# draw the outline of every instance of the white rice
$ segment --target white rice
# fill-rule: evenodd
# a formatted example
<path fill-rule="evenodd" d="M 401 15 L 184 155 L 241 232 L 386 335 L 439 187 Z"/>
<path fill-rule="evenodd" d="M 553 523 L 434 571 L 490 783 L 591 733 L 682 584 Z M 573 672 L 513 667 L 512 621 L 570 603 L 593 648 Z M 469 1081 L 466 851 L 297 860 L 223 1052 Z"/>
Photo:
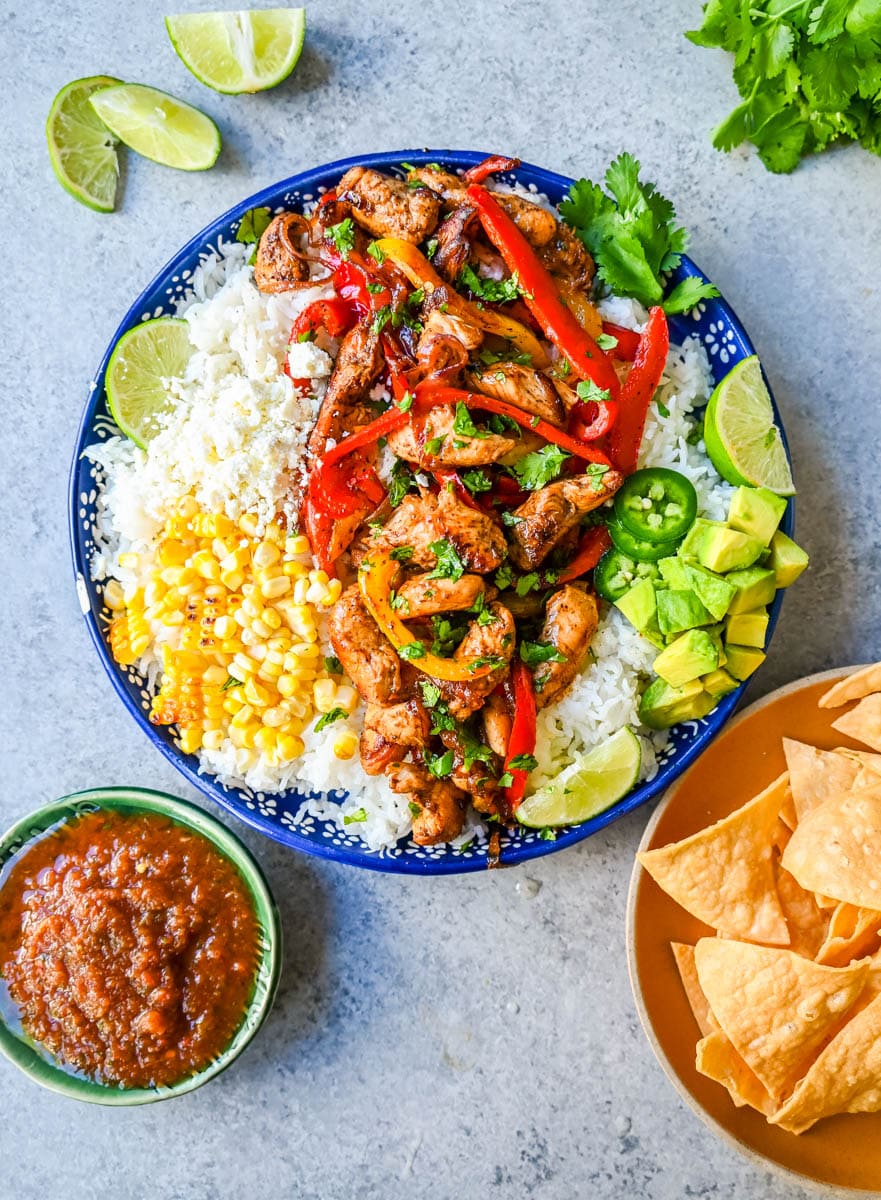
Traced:
<path fill-rule="evenodd" d="M 136 584 L 135 571 L 120 564 L 120 555 L 133 550 L 139 554 L 138 577 L 151 569 L 153 542 L 162 523 L 183 495 L 193 493 L 202 508 L 236 517 L 246 511 L 258 512 L 263 523 L 279 510 L 291 518 L 290 481 L 301 467 L 303 450 L 323 394 L 324 378 L 315 378 L 312 396 L 304 400 L 281 371 L 291 323 L 307 304 L 327 292 L 317 288 L 269 297 L 256 290 L 247 261 L 249 248 L 233 242 L 221 245 L 192 275 L 191 289 L 178 308 L 189 323 L 194 350 L 185 378 L 169 384 L 175 403 L 146 454 L 122 437 L 93 445 L 85 451 L 103 469 L 95 525 L 96 548 L 91 566 L 93 579 L 118 578 L 124 586 Z M 309 795 L 293 818 L 296 823 L 309 816 L 333 820 L 374 849 L 391 848 L 410 831 L 412 821 L 406 798 L 392 793 L 383 777 L 368 777 L 356 757 L 341 761 L 332 753 L 332 743 L 345 727 L 359 733 L 364 713 L 360 710 L 316 734 L 313 727 L 303 735 L 306 750 L 297 762 L 273 767 L 262 756 L 255 765 L 229 742 L 221 751 L 200 750 L 200 769 L 224 786 L 271 794 L 297 788 Z M 576 754 L 594 746 L 626 724 L 638 732 L 643 750 L 642 778 L 651 778 L 657 772 L 657 756 L 669 737 L 640 727 L 637 708 L 657 651 L 613 608 L 602 616 L 588 664 L 563 698 L 539 714 L 534 785 L 550 779 Z M 701 513 L 716 520 L 725 517 L 731 488 L 719 478 L 696 435 L 696 409 L 706 401 L 712 383 L 707 356 L 698 339 L 690 338 L 681 346 L 671 346 L 664 378 L 647 420 L 640 464 L 675 468 L 690 479 L 697 490 Z M 608 298 L 600 303 L 604 317 L 624 326 L 639 330 L 648 316 L 635 301 Z M 159 660 L 153 647 L 138 665 L 152 691 L 158 683 Z M 487 836 L 482 821 L 472 812 L 454 846 Z M 321 348 L 335 353 L 336 345 L 324 339 Z"/>

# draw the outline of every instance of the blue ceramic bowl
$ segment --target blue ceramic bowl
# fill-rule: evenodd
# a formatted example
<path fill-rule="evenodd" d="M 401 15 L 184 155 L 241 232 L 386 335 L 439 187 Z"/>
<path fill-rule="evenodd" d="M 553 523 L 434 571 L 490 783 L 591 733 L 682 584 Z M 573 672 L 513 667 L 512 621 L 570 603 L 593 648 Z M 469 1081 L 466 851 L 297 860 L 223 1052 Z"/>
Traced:
<path fill-rule="evenodd" d="M 183 754 L 170 731 L 148 723 L 149 697 L 140 675 L 113 662 L 106 641 L 106 617 L 102 615 L 102 586 L 90 581 L 88 565 L 93 546 L 93 523 L 100 472 L 82 453 L 85 446 L 118 433 L 107 408 L 103 380 L 109 356 L 120 335 L 141 321 L 172 312 L 174 303 L 187 289 L 191 272 L 220 239 L 231 239 L 244 212 L 255 206 L 295 207 L 334 186 L 347 169 L 360 164 L 387 170 L 406 162 L 420 164 L 437 161 L 452 169 L 470 167 L 486 156 L 478 151 L 408 150 L 357 157 L 327 164 L 274 184 L 237 205 L 189 241 L 136 300 L 116 331 L 99 366 L 86 405 L 75 448 L 70 483 L 70 530 L 77 589 L 86 623 L 100 659 L 120 699 L 156 748 L 199 790 L 267 836 L 304 852 L 380 871 L 420 874 L 462 873 L 486 868 L 485 845 L 458 850 L 402 843 L 393 850 L 372 851 L 333 824 L 309 818 L 295 826 L 294 817 L 305 796 L 297 791 L 272 796 L 225 788 L 199 773 L 196 756 Z M 505 835 L 502 862 L 509 865 L 556 852 L 585 838 L 661 793 L 685 770 L 717 734 L 737 706 L 743 687 L 725 697 L 709 717 L 675 727 L 658 774 L 600 815 L 547 841 L 529 829 Z M 671 336 L 676 342 L 695 334 L 705 344 L 716 382 L 738 362 L 756 351 L 731 307 L 721 297 L 701 303 L 691 315 L 671 318 Z M 549 196 L 557 204 L 573 181 L 568 178 L 525 163 L 510 177 Z M 686 257 L 672 279 L 703 273 Z M 791 534 L 793 526 L 793 504 L 790 500 L 781 528 Z M 779 613 L 783 593 L 779 593 L 771 610 L 771 632 Z"/>

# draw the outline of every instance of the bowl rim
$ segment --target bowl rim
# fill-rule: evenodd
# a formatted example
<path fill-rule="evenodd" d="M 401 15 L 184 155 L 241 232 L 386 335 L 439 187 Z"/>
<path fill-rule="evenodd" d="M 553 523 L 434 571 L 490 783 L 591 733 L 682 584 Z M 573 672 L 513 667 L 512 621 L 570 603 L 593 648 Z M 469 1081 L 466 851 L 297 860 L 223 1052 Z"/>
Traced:
<path fill-rule="evenodd" d="M 149 297 L 170 277 L 180 272 L 184 263 L 250 209 L 274 202 L 281 192 L 315 190 L 327 175 L 341 175 L 354 166 L 395 167 L 405 161 L 421 164 L 437 161 L 468 167 L 488 157 L 482 151 L 420 148 L 360 154 L 316 166 L 270 184 L 228 209 L 188 240 L 157 273 L 131 305 L 110 340 L 93 379 L 76 436 L 68 487 L 68 522 L 73 571 L 81 611 L 102 666 L 121 702 L 154 746 L 200 792 L 252 828 L 275 841 L 314 856 L 385 873 L 416 875 L 463 874 L 487 869 L 487 857 L 459 858 L 452 854 L 440 859 L 372 851 L 366 846 L 338 845 L 329 840 L 315 840 L 243 806 L 230 791 L 195 769 L 177 747 L 161 738 L 129 695 L 123 677 L 110 657 L 106 642 L 89 604 L 89 568 L 82 550 L 77 515 L 79 504 L 77 484 L 78 468 L 103 387 L 104 373 L 115 345 L 126 330 L 140 321 Z M 664 764 L 653 779 L 643 782 L 610 808 L 580 825 L 568 827 L 553 840 L 525 842 L 503 852 L 500 865 L 512 866 L 567 849 L 652 800 L 679 777 L 721 731 L 743 697 L 748 680 L 720 701 L 696 736 L 671 764 Z M 558 190 L 570 187 L 573 178 L 521 160 L 518 170 Z M 745 327 L 722 295 L 714 301 L 724 308 L 727 321 L 742 347 L 757 353 Z M 772 604 L 766 646 L 771 644 L 785 592 L 779 588 Z M 795 496 L 789 498 L 780 528 L 791 537 L 795 528 Z M 792 462 L 787 435 L 770 385 L 771 402 L 787 457 Z M 686 254 L 682 256 L 681 272 L 709 279 Z"/>
<path fill-rule="evenodd" d="M 667 1056 L 656 1033 L 645 1001 L 635 948 L 637 896 L 644 879 L 648 877 L 637 856 L 648 848 L 657 826 L 685 780 L 681 775 L 661 798 L 646 825 L 635 853 L 627 894 L 625 921 L 625 940 L 628 976 L 634 1005 L 642 1030 L 656 1060 L 665 1075 L 687 1107 L 722 1141 L 760 1169 L 772 1170 L 792 1182 L 796 1182 L 822 1194 L 849 1197 L 870 1195 L 866 1190 L 818 1180 L 766 1156 L 745 1141 L 739 1138 L 709 1114 L 691 1093 Z M 771 704 L 788 694 L 808 688 L 819 683 L 840 679 L 863 669 L 868 663 L 853 666 L 833 668 L 810 674 L 782 685 L 744 708 L 726 727 L 726 733 Z"/>
<path fill-rule="evenodd" d="M 251 1042 L 267 1018 L 279 986 L 283 960 L 283 937 L 279 912 L 262 868 L 242 840 L 209 812 L 190 801 L 150 788 L 109 786 L 75 792 L 46 804 L 17 820 L 0 837 L 0 868 L 62 821 L 86 812 L 107 809 L 160 813 L 197 832 L 236 867 L 248 891 L 260 929 L 261 943 L 255 978 L 255 986 L 240 1023 L 227 1047 L 202 1070 L 170 1086 L 125 1089 L 102 1083 L 64 1069 L 51 1054 L 11 1025 L 0 1008 L 0 1053 L 31 1079 L 49 1090 L 80 1101 L 114 1107 L 130 1107 L 170 1099 L 196 1090 L 226 1070 Z"/>

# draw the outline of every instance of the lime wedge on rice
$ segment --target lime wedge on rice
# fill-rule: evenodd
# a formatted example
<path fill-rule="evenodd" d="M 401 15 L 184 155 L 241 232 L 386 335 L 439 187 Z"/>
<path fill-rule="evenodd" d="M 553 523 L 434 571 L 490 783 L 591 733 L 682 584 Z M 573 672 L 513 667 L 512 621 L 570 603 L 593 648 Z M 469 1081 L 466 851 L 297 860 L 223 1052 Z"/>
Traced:
<path fill-rule="evenodd" d="M 221 138 L 218 128 L 210 118 L 195 108 L 157 89 L 142 84 L 121 84 L 95 93 L 90 101 L 97 115 L 118 139 L 141 155 L 163 165 L 189 171 L 205 170 L 213 165 L 221 149 Z"/>
<path fill-rule="evenodd" d="M 795 491 L 790 467 L 780 433 L 775 423 L 770 397 L 756 355 L 739 362 L 715 388 L 706 409 L 704 435 L 708 454 L 715 467 L 726 481 L 733 484 L 764 487 L 782 496 L 792 495 Z"/>
<path fill-rule="evenodd" d="M 579 755 L 551 781 L 526 798 L 516 810 L 517 819 L 523 825 L 539 828 L 578 824 L 606 810 L 629 792 L 637 782 L 641 764 L 641 745 L 635 734 L 627 727 L 619 730 L 604 742 L 588 752 Z"/>
<path fill-rule="evenodd" d="M 166 29 L 176 52 L 188 69 L 204 84 L 219 92 L 230 94 L 251 93 L 275 87 L 289 75 L 299 60 L 305 36 L 305 11 L 302 7 L 260 10 L 181 14 L 165 17 Z"/>
<path fill-rule="evenodd" d="M 105 377 L 105 385 L 110 411 L 121 431 L 142 448 L 158 432 L 157 417 L 172 407 L 173 402 L 164 385 L 164 380 L 181 375 L 185 372 L 192 350 L 186 320 L 164 317 L 144 322 L 126 332 L 118 341 L 109 361 Z"/>
<path fill-rule="evenodd" d="M 63 87 L 54 98 L 47 121 L 46 130 L 50 160 L 56 177 L 67 192 L 80 202 L 96 211 L 110 212 L 114 210 L 119 171 L 117 151 L 118 140 L 101 120 L 89 102 L 90 97 L 98 91 L 119 84 L 119 80 L 104 75 L 77 80 Z"/>

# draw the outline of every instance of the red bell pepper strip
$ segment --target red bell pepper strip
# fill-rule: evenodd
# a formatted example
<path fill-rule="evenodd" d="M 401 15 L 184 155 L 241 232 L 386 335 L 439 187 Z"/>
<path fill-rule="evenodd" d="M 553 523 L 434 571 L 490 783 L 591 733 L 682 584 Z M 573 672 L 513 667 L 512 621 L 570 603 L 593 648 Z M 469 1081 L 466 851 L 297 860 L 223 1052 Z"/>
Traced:
<path fill-rule="evenodd" d="M 617 324 L 603 320 L 602 325 L 604 333 L 617 339 L 617 345 L 609 349 L 609 354 L 620 361 L 633 362 L 639 346 L 640 334 Z"/>
<path fill-rule="evenodd" d="M 536 744 L 536 708 L 532 674 L 528 668 L 518 656 L 512 665 L 511 674 L 514 696 L 514 714 L 504 767 L 504 771 L 510 774 L 512 781 L 505 789 L 506 800 L 512 811 L 523 801 L 529 770 L 511 765 L 520 755 L 533 755 Z"/>
<path fill-rule="evenodd" d="M 591 400 L 578 402 L 572 409 L 569 419 L 569 432 L 582 441 L 589 442 L 598 440 L 608 434 L 617 419 L 618 403 L 614 401 L 595 401 Z"/>
<path fill-rule="evenodd" d="M 299 341 L 307 334 L 313 334 L 318 328 L 324 328 L 331 337 L 340 338 L 352 327 L 356 319 L 356 313 L 350 303 L 345 298 L 333 298 L 313 302 L 302 311 L 294 322 L 291 332 L 291 342 Z"/>
<path fill-rule="evenodd" d="M 667 358 L 669 346 L 669 332 L 667 320 L 662 308 L 654 306 L 650 311 L 648 321 L 643 331 L 635 360 L 622 390 L 618 420 L 612 430 L 608 444 L 610 456 L 619 470 L 626 474 L 632 473 L 636 468 L 649 405 L 660 381 Z"/>
<path fill-rule="evenodd" d="M 496 173 L 513 170 L 520 166 L 521 160 L 517 158 L 512 158 L 499 155 L 492 155 L 465 171 L 462 178 L 468 184 L 482 184 L 486 178 Z"/>
<path fill-rule="evenodd" d="M 556 583 L 566 583 L 578 578 L 594 568 L 604 553 L 612 544 L 610 534 L 605 526 L 597 526 L 588 530 L 583 536 L 573 559 L 557 576 Z"/>
<path fill-rule="evenodd" d="M 545 335 L 569 361 L 578 378 L 591 380 L 617 400 L 620 386 L 612 361 L 585 330 L 562 301 L 556 284 L 512 219 L 488 190 L 481 186 L 471 185 L 467 192 L 468 199 L 476 207 L 486 234 L 501 255 L 511 273 L 517 273 L 525 301 L 538 320 Z"/>

